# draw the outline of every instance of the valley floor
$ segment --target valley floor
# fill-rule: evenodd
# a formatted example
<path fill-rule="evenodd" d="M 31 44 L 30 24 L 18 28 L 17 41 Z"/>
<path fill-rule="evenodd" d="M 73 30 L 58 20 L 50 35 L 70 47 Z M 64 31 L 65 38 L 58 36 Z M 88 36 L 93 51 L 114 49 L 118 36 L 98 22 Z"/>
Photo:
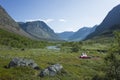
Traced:
<path fill-rule="evenodd" d="M 80 59 L 79 56 L 81 55 L 82 51 L 81 51 L 77 53 L 73 53 L 57 51 L 44 49 L 28 49 L 21 51 L 23 50 L 17 49 L 0 49 L 0 80 L 91 80 L 93 76 L 94 76 L 99 73 L 99 74 L 103 75 L 103 72 L 101 70 L 104 65 L 103 59 L 105 55 L 106 54 L 102 54 L 95 51 L 87 53 L 90 56 L 97 56 L 100 58 L 84 59 Z M 7 69 L 3 67 L 9 64 L 8 63 L 15 57 L 18 57 L 23 58 L 32 59 L 38 64 L 41 69 L 44 69 L 49 66 L 53 64 L 60 63 L 62 66 L 63 64 L 64 72 L 63 70 L 62 74 L 57 74 L 56 76 L 52 77 L 42 77 L 42 78 L 37 75 L 41 72 L 39 71 L 33 70 L 32 68 L 26 67 L 19 67 Z"/>

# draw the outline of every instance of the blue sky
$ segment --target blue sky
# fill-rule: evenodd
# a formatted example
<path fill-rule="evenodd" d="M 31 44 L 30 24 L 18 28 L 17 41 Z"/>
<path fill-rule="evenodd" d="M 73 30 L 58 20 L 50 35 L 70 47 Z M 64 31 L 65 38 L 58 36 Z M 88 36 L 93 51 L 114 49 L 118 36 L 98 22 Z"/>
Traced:
<path fill-rule="evenodd" d="M 17 21 L 21 21 L 23 22 L 28 21 L 41 20 L 46 22 L 55 32 L 72 31 L 76 31 L 82 27 L 91 27 L 97 24 L 100 24 L 110 10 L 117 5 L 120 4 L 120 0 L 0 0 L 0 6 L 1 4 L 10 15 L 13 19 Z"/>

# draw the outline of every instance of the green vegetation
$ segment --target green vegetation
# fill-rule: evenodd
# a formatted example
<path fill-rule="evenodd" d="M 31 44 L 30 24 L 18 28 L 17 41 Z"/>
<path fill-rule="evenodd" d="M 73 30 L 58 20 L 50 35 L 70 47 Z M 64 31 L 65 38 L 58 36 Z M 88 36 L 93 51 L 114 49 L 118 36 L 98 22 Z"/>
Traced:
<path fill-rule="evenodd" d="M 0 50 L 0 64 L 3 64 L 1 65 L 0 66 L 0 79 L 3 80 L 91 80 L 95 75 L 100 73 L 101 75 L 105 74 L 101 70 L 105 64 L 104 63 L 104 58 L 105 54 L 101 54 L 95 50 L 89 49 L 88 51 L 87 48 L 88 44 L 84 42 L 63 42 L 59 44 L 63 44 L 58 46 L 62 48 L 63 49 L 59 51 L 53 50 L 42 49 L 30 48 L 26 49 L 23 51 L 22 52 L 19 48 L 15 48 L 9 49 L 5 48 Z M 41 69 L 44 69 L 49 66 L 53 64 L 60 63 L 62 66 L 63 64 L 64 71 L 63 69 L 62 74 L 59 74 L 53 77 L 44 77 L 42 78 L 38 76 L 39 71 L 34 70 L 28 67 L 19 67 L 7 69 L 3 68 L 10 62 L 10 60 L 15 57 L 19 57 L 23 58 L 32 59 L 38 64 Z M 85 59 L 80 59 L 79 56 L 80 56 L 82 52 L 86 52 L 88 56 L 96 56 L 99 58 Z M 99 46 L 102 46 L 102 44 L 99 44 Z M 59 43 L 54 43 L 54 45 L 57 44 Z M 72 49 L 74 49 L 76 49 L 75 50 L 72 51 Z M 85 44 L 87 44 L 87 46 L 85 46 Z M 93 48 L 95 47 L 93 46 L 92 46 Z M 63 51 L 66 50 L 68 51 Z M 70 48 L 70 52 L 69 50 Z M 77 47 L 76 46 L 77 44 Z M 85 47 L 82 47 L 83 46 Z"/>
<path fill-rule="evenodd" d="M 49 45 L 50 44 L 46 41 L 39 41 L 31 40 L 28 38 L 21 36 L 18 35 L 10 32 L 8 32 L 2 29 L 0 29 L 0 45 L 3 45 L 16 48 L 43 48 L 47 45 L 45 44 Z"/>
<path fill-rule="evenodd" d="M 5 31 L 0 29 L 0 74 L 0 80 L 119 80 L 118 78 L 120 77 L 119 75 L 120 63 L 119 65 L 120 59 L 120 34 L 119 32 L 115 32 L 115 39 L 114 41 L 112 37 L 109 41 L 107 38 L 103 38 L 98 40 L 90 40 L 79 42 L 57 42 L 57 43 L 42 41 L 38 41 L 30 40 L 27 38 L 11 33 L 9 33 Z M 19 67 L 7 69 L 3 66 L 9 65 L 8 64 L 12 58 L 17 57 L 18 57 L 23 58 L 32 59 L 38 64 L 41 69 L 44 69 L 49 66 L 53 64 L 60 63 L 62 66 L 63 64 L 64 71 L 63 69 L 62 74 L 57 74 L 56 76 L 52 77 L 44 77 L 42 78 L 37 75 L 41 72 L 39 71 L 33 70 L 32 68 L 28 67 Z M 57 47 L 60 47 L 61 49 L 60 51 L 54 50 L 48 50 L 44 47 L 51 45 L 55 45 L 58 44 L 62 44 Z M 88 56 L 90 56 L 93 58 L 89 59 L 80 59 L 79 56 L 80 56 L 82 52 L 86 52 Z M 21 50 L 21 48 L 26 48 L 25 50 Z M 111 41 L 115 43 L 111 44 L 110 43 Z M 104 52 L 105 49 L 107 52 Z M 109 54 L 105 54 L 108 52 Z M 112 48 L 111 46 L 112 44 Z"/>
<path fill-rule="evenodd" d="M 104 74 L 102 76 L 99 74 L 98 74 L 93 77 L 93 80 L 120 80 L 120 31 L 116 31 L 115 33 L 114 31 L 115 38 L 114 36 L 114 41 L 108 51 L 107 57 L 106 55 L 104 62 L 106 63 L 106 64 L 103 70 L 102 70 Z"/>
<path fill-rule="evenodd" d="M 18 49 L 14 49 L 10 50 L 1 50 L 0 53 L 0 64 L 3 64 L 1 65 L 0 66 L 0 79 L 5 80 L 9 80 L 7 79 L 14 80 L 59 80 L 57 79 L 64 80 L 80 80 L 90 80 L 95 74 L 99 73 L 99 69 L 100 70 L 98 67 L 102 65 L 103 61 L 104 54 L 102 55 L 98 54 L 100 53 L 91 54 L 93 53 L 87 55 L 96 56 L 100 56 L 100 59 L 93 59 L 83 60 L 79 58 L 81 52 L 75 53 L 62 53 L 58 51 L 57 52 L 52 50 L 40 49 L 30 49 L 23 51 L 22 51 Z M 23 68 L 21 67 L 6 69 L 3 67 L 8 64 L 11 59 L 15 57 L 20 57 L 25 58 L 32 59 L 38 64 L 41 69 L 43 69 L 52 64 L 59 63 L 63 65 L 64 69 L 65 70 L 61 73 L 63 74 L 59 74 L 54 77 L 47 77 L 39 78 L 41 77 L 37 76 L 39 72 L 40 71 L 33 70 L 32 68 L 24 67 Z"/>
<path fill-rule="evenodd" d="M 78 42 L 55 42 L 41 41 L 31 40 L 28 38 L 6 31 L 2 29 L 0 29 L 0 80 L 120 80 L 120 26 L 117 17 L 108 14 L 108 15 L 102 23 L 98 26 L 96 30 L 86 38 L 90 40 Z M 9 68 L 9 69 L 6 67 L 9 63 L 15 57 L 25 58 L 29 59 L 33 59 L 39 66 L 41 70 L 35 70 L 29 67 L 21 67 Z M 1 28 L 5 27 L 8 29 L 18 29 L 17 32 L 19 29 L 19 27 L 15 21 L 6 13 L 4 9 L 0 7 L 1 11 L 0 20 Z M 49 66 L 56 63 L 60 63 L 63 67 L 63 70 L 55 76 L 51 77 L 50 76 L 44 77 L 39 77 L 38 75 L 42 69 L 44 69 Z M 61 49 L 59 50 L 49 50 L 44 47 L 46 47 L 50 45 L 56 46 Z M 89 57 L 90 55 L 90 59 L 83 59 L 79 58 L 81 54 L 81 53 L 86 52 Z M 50 30 L 48 26 L 45 25 L 47 24 L 42 23 L 42 25 L 46 26 L 47 29 L 44 31 L 52 32 L 51 36 L 58 38 L 54 34 L 52 30 Z M 117 7 L 113 8 L 117 10 L 114 10 L 109 13 L 114 13 L 116 14 L 118 11 Z M 51 37 L 47 33 L 43 31 L 44 36 L 42 37 Z M 116 35 L 113 35 L 113 31 L 118 31 L 114 33 Z M 114 24 L 118 23 L 119 24 L 115 25 Z M 111 20 L 108 19 L 111 17 Z M 115 39 L 112 37 L 115 36 Z M 113 26 L 109 26 L 109 25 L 113 25 Z M 120 15 L 115 15 L 117 16 L 119 16 Z"/>
<path fill-rule="evenodd" d="M 109 52 L 108 56 L 105 58 L 105 60 L 107 64 L 106 71 L 105 70 L 106 75 L 105 78 L 109 80 L 119 80 L 120 78 L 120 31 L 117 32 L 117 31 L 113 34 L 115 34 L 115 39 L 114 43 L 110 49 Z"/>
<path fill-rule="evenodd" d="M 62 43 L 61 49 L 63 50 L 61 51 L 74 52 L 79 52 L 79 49 L 80 51 L 82 44 L 81 46 L 82 42 L 64 42 L 66 43 Z"/>

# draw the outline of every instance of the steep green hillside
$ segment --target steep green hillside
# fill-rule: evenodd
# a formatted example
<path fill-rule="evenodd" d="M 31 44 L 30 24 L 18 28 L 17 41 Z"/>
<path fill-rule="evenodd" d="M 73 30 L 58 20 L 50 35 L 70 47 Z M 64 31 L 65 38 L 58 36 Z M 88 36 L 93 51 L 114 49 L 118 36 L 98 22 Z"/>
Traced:
<path fill-rule="evenodd" d="M 45 41 L 35 41 L 30 39 L 16 34 L 9 32 L 6 31 L 2 29 L 0 29 L 0 45 L 3 45 L 11 47 L 22 48 L 41 48 L 46 47 L 44 46 L 48 43 Z"/>

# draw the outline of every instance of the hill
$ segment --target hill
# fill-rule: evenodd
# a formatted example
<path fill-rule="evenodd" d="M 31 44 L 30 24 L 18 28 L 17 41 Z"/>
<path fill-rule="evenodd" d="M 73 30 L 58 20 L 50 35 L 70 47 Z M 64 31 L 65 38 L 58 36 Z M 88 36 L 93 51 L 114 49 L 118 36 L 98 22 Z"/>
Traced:
<path fill-rule="evenodd" d="M 34 39 L 34 38 L 22 30 L 19 26 L 12 18 L 13 17 L 10 17 L 8 13 L 1 7 L 3 6 L 0 6 L 0 28 L 10 32 L 12 32 L 16 34 L 18 34 L 22 36 L 28 37 L 32 39 Z"/>
<path fill-rule="evenodd" d="M 41 21 L 34 21 L 30 22 L 25 22 L 27 23 L 22 22 L 18 22 L 19 25 L 22 29 L 33 37 L 37 38 L 38 39 L 47 39 L 50 40 L 48 39 L 53 40 L 57 40 L 60 38 L 57 36 L 58 35 L 54 33 L 54 32 L 45 22 Z"/>
<path fill-rule="evenodd" d="M 45 41 L 39 41 L 33 40 L 23 36 L 16 34 L 13 33 L 2 29 L 0 29 L 0 45 L 3 45 L 9 47 L 10 48 L 14 47 L 12 48 L 42 48 L 47 47 L 45 46 L 49 44 L 49 43 Z"/>

